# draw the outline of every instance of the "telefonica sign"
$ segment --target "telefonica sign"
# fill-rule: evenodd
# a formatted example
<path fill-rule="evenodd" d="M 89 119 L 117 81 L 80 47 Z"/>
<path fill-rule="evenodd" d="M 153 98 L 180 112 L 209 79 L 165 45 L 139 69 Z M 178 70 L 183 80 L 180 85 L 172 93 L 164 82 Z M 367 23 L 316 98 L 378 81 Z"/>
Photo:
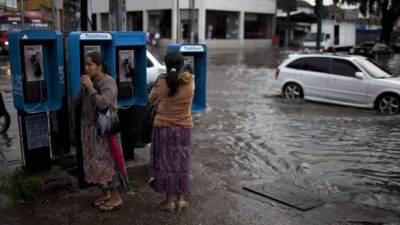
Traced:
<path fill-rule="evenodd" d="M 180 47 L 180 51 L 183 52 L 204 52 L 204 47 L 200 45 L 184 45 Z"/>
<path fill-rule="evenodd" d="M 109 33 L 84 33 L 80 34 L 80 39 L 83 40 L 111 40 L 112 38 L 111 34 Z"/>

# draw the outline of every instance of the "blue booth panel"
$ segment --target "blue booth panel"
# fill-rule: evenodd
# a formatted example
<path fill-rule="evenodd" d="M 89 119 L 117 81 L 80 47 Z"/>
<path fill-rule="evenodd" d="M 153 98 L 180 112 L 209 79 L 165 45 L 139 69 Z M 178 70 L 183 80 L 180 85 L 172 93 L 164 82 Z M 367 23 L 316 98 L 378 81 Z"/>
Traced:
<path fill-rule="evenodd" d="M 146 54 L 146 34 L 143 32 L 112 32 L 114 49 L 113 54 L 113 58 L 117 61 L 115 61 L 113 70 L 115 71 L 117 84 L 119 89 L 118 92 L 118 102 L 120 106 L 141 105 L 145 105 L 147 102 L 147 90 L 146 79 L 147 75 L 146 68 L 147 61 Z"/>
<path fill-rule="evenodd" d="M 206 107 L 206 88 L 207 66 L 207 46 L 200 44 L 169 44 L 167 51 L 180 52 L 184 56 L 185 60 L 185 69 L 190 71 L 194 74 L 195 78 L 195 90 L 192 107 L 192 112 L 201 112 L 205 111 Z"/>
<path fill-rule="evenodd" d="M 24 111 L 28 113 L 34 113 L 58 110 L 61 106 L 62 102 L 62 98 L 65 94 L 64 87 L 64 63 L 63 38 L 60 31 L 48 30 L 14 30 L 9 32 L 9 54 L 12 78 L 14 105 L 16 109 Z"/>
<path fill-rule="evenodd" d="M 69 74 L 68 78 L 69 96 L 70 102 L 74 102 L 73 101 L 80 88 L 80 76 L 85 74 L 84 58 L 89 52 L 96 51 L 100 52 L 102 54 L 107 65 L 108 74 L 115 79 L 115 57 L 113 49 L 113 45 L 112 36 L 110 32 L 71 32 L 68 37 L 69 63 Z"/>

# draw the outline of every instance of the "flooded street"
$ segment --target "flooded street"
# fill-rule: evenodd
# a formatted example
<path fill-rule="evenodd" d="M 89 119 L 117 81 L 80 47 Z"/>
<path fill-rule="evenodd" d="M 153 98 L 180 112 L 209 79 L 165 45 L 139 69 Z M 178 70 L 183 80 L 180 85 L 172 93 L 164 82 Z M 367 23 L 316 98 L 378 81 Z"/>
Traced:
<path fill-rule="evenodd" d="M 307 102 L 293 102 L 283 99 L 272 88 L 276 68 L 285 57 L 295 51 L 283 51 L 273 49 L 269 50 L 236 51 L 230 50 L 210 50 L 208 60 L 207 95 L 208 108 L 206 112 L 194 115 L 195 127 L 193 131 L 193 156 L 195 169 L 213 178 L 217 186 L 233 191 L 238 190 L 247 185 L 263 183 L 282 178 L 310 187 L 318 192 L 335 199 L 349 200 L 378 207 L 400 211 L 400 131 L 400 115 L 392 116 L 383 116 L 371 110 Z M 3 171 L 12 168 L 20 163 L 20 147 L 16 111 L 12 103 L 11 78 L 8 74 L 7 58 L 2 58 L 0 80 L 7 107 L 12 117 L 11 127 L 8 132 L 0 137 L 0 167 Z M 380 61 L 397 74 L 400 74 L 400 54 Z"/>
<path fill-rule="evenodd" d="M 283 177 L 298 184 L 306 184 L 314 189 L 335 199 L 350 200 L 379 207 L 400 210 L 400 173 L 399 169 L 400 155 L 399 147 L 400 141 L 400 116 L 382 116 L 371 110 L 307 102 L 293 102 L 285 100 L 272 90 L 272 84 L 275 74 L 275 68 L 290 51 L 214 52 L 210 51 L 207 90 L 208 109 L 206 113 L 196 115 L 194 136 L 195 144 L 195 158 L 204 163 L 207 173 L 216 174 L 226 188 L 263 183 Z M 380 61 L 393 71 L 400 73 L 399 66 L 400 56 L 396 54 L 393 58 Z"/>

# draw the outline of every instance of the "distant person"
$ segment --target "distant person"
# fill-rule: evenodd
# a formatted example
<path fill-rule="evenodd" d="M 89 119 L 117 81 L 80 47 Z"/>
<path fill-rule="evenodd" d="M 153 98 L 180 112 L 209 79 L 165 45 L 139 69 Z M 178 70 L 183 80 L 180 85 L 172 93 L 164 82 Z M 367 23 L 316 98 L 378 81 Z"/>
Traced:
<path fill-rule="evenodd" d="M 213 37 L 213 25 L 211 24 L 210 23 L 207 27 L 207 39 L 212 39 Z"/>
<path fill-rule="evenodd" d="M 167 211 L 181 210 L 189 205 L 185 198 L 185 193 L 189 191 L 189 177 L 191 168 L 192 130 L 193 125 L 191 112 L 192 100 L 194 93 L 194 76 L 190 73 L 183 71 L 184 59 L 182 53 L 171 53 L 166 54 L 165 59 L 167 73 L 160 76 L 149 96 L 149 100 L 150 104 L 156 105 L 156 113 L 152 138 L 150 162 L 150 184 L 156 192 L 165 193 L 165 200 L 160 203 L 159 208 Z"/>
<path fill-rule="evenodd" d="M 82 107 L 81 124 L 83 165 L 84 169 L 84 174 L 86 182 L 98 185 L 103 190 L 103 195 L 94 200 L 93 205 L 103 211 L 112 211 L 122 206 L 123 202 L 120 196 L 119 189 L 125 185 L 127 180 L 126 171 L 124 164 L 120 147 L 112 144 L 116 142 L 116 135 L 106 137 L 98 136 L 96 128 L 96 110 L 117 110 L 117 86 L 115 80 L 107 74 L 103 56 L 98 52 L 90 52 L 85 57 L 85 74 L 81 76 L 81 88 L 75 99 L 75 104 Z"/>

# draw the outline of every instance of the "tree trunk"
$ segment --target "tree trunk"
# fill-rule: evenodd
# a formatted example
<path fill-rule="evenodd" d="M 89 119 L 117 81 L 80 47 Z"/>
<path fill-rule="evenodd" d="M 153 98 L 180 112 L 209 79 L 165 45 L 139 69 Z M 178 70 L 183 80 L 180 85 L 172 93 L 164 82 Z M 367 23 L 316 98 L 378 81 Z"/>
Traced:
<path fill-rule="evenodd" d="M 127 30 L 126 23 L 126 0 L 109 0 L 110 18 L 110 26 L 111 30 L 116 31 L 125 31 Z"/>
<path fill-rule="evenodd" d="M 64 37 L 67 37 L 70 32 L 78 30 L 77 12 L 80 10 L 80 4 L 78 1 L 74 0 L 64 0 L 63 3 L 63 9 L 64 7 L 63 13 L 64 13 L 63 17 L 64 29 L 63 31 Z"/>

